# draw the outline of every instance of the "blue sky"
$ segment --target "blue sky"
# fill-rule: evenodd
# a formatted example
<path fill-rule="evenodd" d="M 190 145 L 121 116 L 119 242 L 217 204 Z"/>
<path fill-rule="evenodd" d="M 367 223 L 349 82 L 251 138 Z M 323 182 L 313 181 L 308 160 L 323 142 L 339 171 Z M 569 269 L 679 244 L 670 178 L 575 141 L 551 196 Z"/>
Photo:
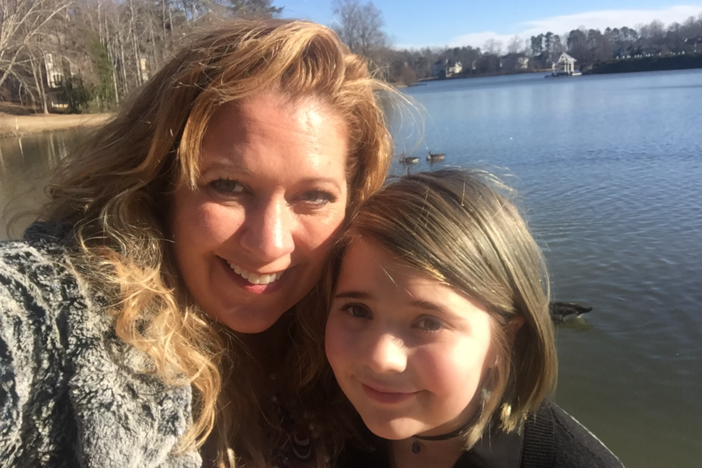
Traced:
<path fill-rule="evenodd" d="M 681 23 L 690 16 L 702 15 L 702 1 L 698 0 L 687 3 L 661 0 L 593 0 L 547 1 L 487 0 L 480 1 L 454 0 L 374 0 L 373 4 L 382 12 L 385 23 L 385 30 L 395 48 L 410 48 L 472 45 L 479 48 L 490 38 L 501 41 L 505 47 L 515 35 L 524 40 L 533 35 L 550 31 L 556 34 L 566 34 L 571 30 L 582 26 L 604 30 L 607 26 L 616 27 L 626 26 L 633 27 L 659 19 L 666 25 L 676 21 Z M 273 0 L 274 5 L 284 7 L 283 16 L 308 19 L 330 26 L 334 20 L 331 0 Z"/>

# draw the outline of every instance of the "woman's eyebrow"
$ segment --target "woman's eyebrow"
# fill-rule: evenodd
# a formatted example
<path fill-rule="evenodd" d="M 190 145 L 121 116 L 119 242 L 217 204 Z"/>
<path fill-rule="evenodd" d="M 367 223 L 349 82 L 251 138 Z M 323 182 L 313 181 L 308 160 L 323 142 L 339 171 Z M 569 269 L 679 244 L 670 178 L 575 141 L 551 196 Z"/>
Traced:
<path fill-rule="evenodd" d="M 223 171 L 236 171 L 248 175 L 252 174 L 250 170 L 244 166 L 230 161 L 226 159 L 220 159 L 222 160 L 213 161 L 206 165 L 206 169 L 202 171 L 203 176 L 204 175 L 210 172 Z"/>

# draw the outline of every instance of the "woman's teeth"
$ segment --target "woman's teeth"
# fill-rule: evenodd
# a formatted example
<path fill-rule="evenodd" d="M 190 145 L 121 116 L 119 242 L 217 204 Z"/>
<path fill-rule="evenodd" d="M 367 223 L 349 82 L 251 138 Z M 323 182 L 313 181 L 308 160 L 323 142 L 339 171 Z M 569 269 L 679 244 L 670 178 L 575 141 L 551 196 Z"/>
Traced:
<path fill-rule="evenodd" d="M 236 265 L 229 263 L 230 268 L 236 273 L 245 279 L 247 279 L 251 284 L 260 285 L 266 285 L 271 283 L 282 277 L 284 271 L 278 272 L 278 273 L 259 275 L 244 269 Z"/>

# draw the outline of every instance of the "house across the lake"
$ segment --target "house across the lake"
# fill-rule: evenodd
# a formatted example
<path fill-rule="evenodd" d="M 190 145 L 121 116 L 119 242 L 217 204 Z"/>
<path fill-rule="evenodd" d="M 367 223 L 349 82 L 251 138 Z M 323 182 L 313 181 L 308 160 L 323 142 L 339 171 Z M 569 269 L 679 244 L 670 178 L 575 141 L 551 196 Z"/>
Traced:
<path fill-rule="evenodd" d="M 463 68 L 461 62 L 459 61 L 454 62 L 449 59 L 444 59 L 443 61 L 440 59 L 433 64 L 432 71 L 432 76 L 435 78 L 439 78 L 441 79 L 454 76 L 462 72 Z"/>
<path fill-rule="evenodd" d="M 560 56 L 558 61 L 553 63 L 552 70 L 552 76 L 568 76 L 579 75 L 580 73 L 575 71 L 575 65 L 576 59 L 564 52 Z"/>

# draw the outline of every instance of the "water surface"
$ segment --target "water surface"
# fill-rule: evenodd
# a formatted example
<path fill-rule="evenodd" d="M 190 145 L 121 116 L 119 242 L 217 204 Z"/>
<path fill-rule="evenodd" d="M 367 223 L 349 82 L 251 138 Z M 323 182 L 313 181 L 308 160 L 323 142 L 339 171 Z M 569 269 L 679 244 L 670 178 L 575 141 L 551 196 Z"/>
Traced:
<path fill-rule="evenodd" d="M 545 79 L 541 74 L 428 83 L 406 91 L 425 107 L 428 116 L 424 140 L 417 145 L 409 123 L 394 132 L 401 139 L 397 150 L 424 156 L 429 149 L 448 154 L 444 163 L 431 165 L 423 161 L 416 170 L 432 169 L 445 165 L 465 165 L 496 169 L 521 191 L 532 229 L 545 249 L 551 275 L 553 297 L 557 299 L 586 301 L 595 308 L 584 323 L 556 330 L 561 370 L 556 400 L 595 433 L 630 467 L 699 467 L 702 459 L 702 148 L 702 130 L 702 70 Z"/>

